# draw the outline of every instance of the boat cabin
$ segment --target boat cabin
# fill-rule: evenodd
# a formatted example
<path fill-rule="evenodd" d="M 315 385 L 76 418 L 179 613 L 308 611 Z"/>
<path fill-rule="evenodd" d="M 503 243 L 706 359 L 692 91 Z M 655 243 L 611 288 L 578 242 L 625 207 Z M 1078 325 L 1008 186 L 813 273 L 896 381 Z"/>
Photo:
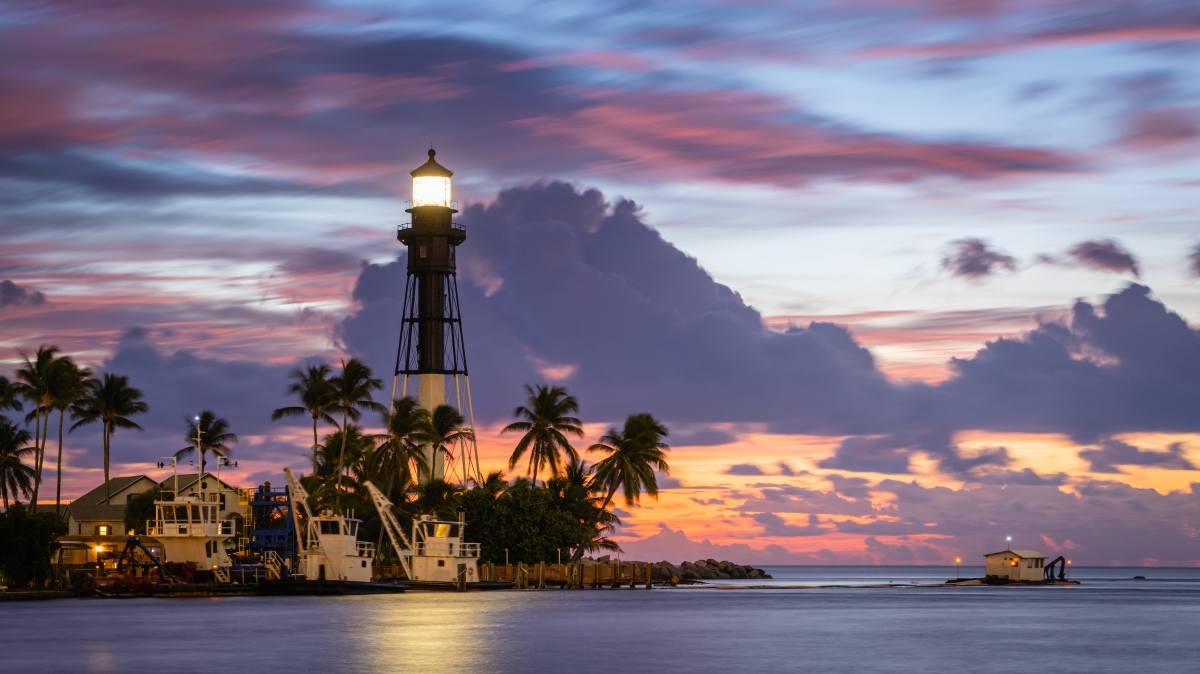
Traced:
<path fill-rule="evenodd" d="M 374 543 L 357 541 L 358 529 L 362 520 L 334 514 L 327 508 L 309 522 L 306 545 L 300 567 L 301 571 L 308 580 L 339 580 L 359 582 L 371 582 L 376 547 Z"/>
<path fill-rule="evenodd" d="M 155 501 L 156 519 L 147 521 L 146 532 L 162 544 L 162 562 L 195 562 L 199 568 L 206 569 L 228 566 L 231 562 L 225 550 L 225 542 L 236 534 L 236 522 L 231 519 L 221 519 L 219 505 L 208 500 L 205 494 L 177 495 L 174 500 Z"/>
<path fill-rule="evenodd" d="M 1015 581 L 1041 581 L 1044 577 L 1044 567 L 1046 556 L 1034 550 L 1006 550 L 985 555 L 985 575 L 989 577 L 1004 578 Z"/>
<path fill-rule="evenodd" d="M 413 523 L 413 553 L 408 562 L 413 580 L 444 582 L 456 582 L 459 572 L 468 573 L 466 581 L 473 582 L 477 580 L 474 575 L 480 553 L 480 544 L 465 542 L 465 523 L 460 515 L 460 521 L 439 521 L 430 519 L 426 514 Z"/>

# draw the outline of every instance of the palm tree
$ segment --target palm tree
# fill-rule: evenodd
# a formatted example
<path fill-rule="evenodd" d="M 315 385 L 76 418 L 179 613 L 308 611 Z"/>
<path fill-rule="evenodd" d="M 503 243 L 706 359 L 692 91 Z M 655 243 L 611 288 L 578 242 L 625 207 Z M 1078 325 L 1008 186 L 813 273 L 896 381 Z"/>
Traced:
<path fill-rule="evenodd" d="M 72 406 L 72 417 L 79 419 L 70 430 L 98 421 L 102 422 L 105 488 L 105 505 L 109 504 L 109 477 L 111 438 L 117 428 L 143 430 L 139 425 L 128 418 L 133 415 L 148 412 L 148 405 L 141 401 L 143 394 L 141 390 L 129 386 L 128 377 L 107 373 L 101 380 L 91 379 L 87 381 L 88 395 Z"/>
<path fill-rule="evenodd" d="M 661 439 L 670 433 L 664 425 L 649 414 L 641 413 L 628 416 L 623 431 L 613 428 L 588 450 L 605 452 L 609 455 L 595 464 L 595 482 L 600 488 L 607 489 L 607 495 L 601 508 L 607 508 L 618 488 L 623 489 L 626 504 L 631 506 L 638 502 L 643 492 L 657 499 L 658 491 L 655 470 L 669 475 L 669 468 L 664 453 L 670 449 Z"/>
<path fill-rule="evenodd" d="M 430 413 L 419 407 L 415 399 L 406 396 L 393 402 L 391 412 L 384 412 L 385 433 L 375 437 L 380 443 L 378 448 L 379 472 L 388 475 L 388 487 L 385 493 L 390 494 L 394 484 L 394 478 L 399 477 L 402 485 L 416 482 L 416 477 L 428 468 L 424 453 L 421 450 L 421 431 L 430 424 Z"/>
<path fill-rule="evenodd" d="M 477 484 L 475 488 L 481 490 L 488 495 L 491 500 L 496 500 L 506 491 L 509 485 L 504 479 L 503 471 L 494 471 L 489 473 L 481 484 Z"/>
<path fill-rule="evenodd" d="M 383 413 L 385 409 L 382 405 L 372 400 L 371 390 L 383 388 L 380 380 L 372 377 L 371 369 L 355 357 L 347 361 L 342 361 L 341 373 L 329 380 L 334 391 L 335 407 L 343 414 L 341 427 L 345 428 L 350 420 L 358 421 L 363 410 Z M 340 490 L 344 463 L 346 436 L 342 436 L 342 446 L 339 456 L 336 488 Z M 340 506 L 340 492 L 335 503 Z"/>
<path fill-rule="evenodd" d="M 35 409 L 27 415 L 25 420 L 27 424 L 32 420 L 35 424 L 34 445 L 34 484 L 30 505 L 32 509 L 36 510 L 44 456 L 49 417 L 54 401 L 49 384 L 59 348 L 43 344 L 37 350 L 33 360 L 24 351 L 20 352 L 24 360 L 24 366 L 15 371 L 19 382 L 16 386 L 23 397 L 34 404 Z"/>
<path fill-rule="evenodd" d="M 472 430 L 462 428 L 464 420 L 461 414 L 453 407 L 445 403 L 435 408 L 430 415 L 427 423 L 420 433 L 422 440 L 422 445 L 430 447 L 429 458 L 433 458 L 435 464 L 439 452 L 443 452 L 452 457 L 449 447 L 457 443 L 460 444 L 471 439 L 472 435 Z M 464 474 L 464 484 L 466 478 Z"/>
<path fill-rule="evenodd" d="M 72 406 L 87 396 L 88 390 L 86 382 L 91 377 L 91 371 L 74 364 L 68 355 L 56 360 L 50 381 L 53 401 L 53 408 L 59 411 L 57 456 L 56 465 L 56 517 L 61 516 L 61 494 L 63 447 L 63 431 L 65 415 Z"/>
<path fill-rule="evenodd" d="M 29 495 L 34 475 L 34 469 L 24 464 L 22 459 L 35 452 L 35 446 L 29 445 L 31 438 L 27 430 L 22 429 L 6 417 L 0 416 L 0 493 L 4 508 L 8 510 L 10 491 L 14 500 L 18 499 L 22 494 Z"/>
<path fill-rule="evenodd" d="M 347 491 L 360 491 L 358 481 L 364 475 L 370 477 L 374 470 L 374 466 L 365 466 L 364 462 L 376 460 L 374 438 L 364 434 L 356 424 L 348 424 L 345 430 L 339 429 L 325 436 L 319 449 L 317 470 L 314 474 L 312 482 L 314 488 L 310 493 L 316 503 L 338 503 L 339 476 L 344 480 L 348 480 Z M 355 477 L 343 476 L 344 471 Z"/>
<path fill-rule="evenodd" d="M 578 411 L 578 401 L 563 388 L 558 386 L 539 385 L 535 388 L 527 384 L 524 387 L 529 396 L 526 404 L 515 409 L 513 415 L 526 420 L 512 423 L 505 427 L 501 432 L 524 432 L 509 460 L 509 468 L 514 468 L 526 452 L 530 451 L 529 470 L 535 485 L 538 472 L 544 465 L 548 465 L 553 476 L 559 473 L 559 451 L 563 452 L 572 460 L 578 459 L 578 453 L 570 444 L 566 436 L 583 437 L 582 422 L 577 418 L 567 415 Z"/>
<path fill-rule="evenodd" d="M 187 429 L 187 434 L 184 438 L 191 443 L 174 454 L 177 459 L 182 458 L 199 448 L 200 454 L 198 475 L 197 479 L 201 479 L 205 471 L 205 454 L 210 451 L 219 457 L 227 457 L 231 450 L 229 444 L 238 442 L 238 436 L 229 430 L 229 424 L 226 419 L 216 417 L 215 413 L 210 410 L 205 410 L 195 419 L 184 418 Z"/>
<path fill-rule="evenodd" d="M 441 479 L 431 479 L 430 481 L 416 488 L 417 498 L 414 505 L 420 513 L 432 515 L 441 519 L 452 519 L 461 500 L 462 492 L 458 486 Z"/>
<path fill-rule="evenodd" d="M 338 409 L 334 390 L 329 380 L 330 368 L 327 364 L 308 365 L 305 371 L 299 368 L 293 369 L 289 376 L 293 380 L 287 392 L 299 396 L 301 405 L 297 406 L 279 408 L 273 411 L 271 420 L 276 421 L 282 418 L 311 415 L 313 426 L 313 471 L 316 471 L 318 440 L 318 422 L 323 421 L 332 425 L 337 425 L 331 413 Z"/>
<path fill-rule="evenodd" d="M 547 487 L 558 509 L 570 513 L 581 525 L 581 535 L 571 559 L 576 562 L 585 554 L 601 550 L 620 551 L 619 545 L 604 535 L 613 531 L 621 520 L 612 512 L 607 510 L 600 497 L 595 495 L 592 488 L 595 483 L 591 472 L 583 461 L 578 459 L 568 462 L 561 476 L 547 480 Z"/>
<path fill-rule="evenodd" d="M 19 389 L 4 376 L 0 374 L 0 411 L 7 409 L 22 410 L 22 404 L 19 398 Z"/>

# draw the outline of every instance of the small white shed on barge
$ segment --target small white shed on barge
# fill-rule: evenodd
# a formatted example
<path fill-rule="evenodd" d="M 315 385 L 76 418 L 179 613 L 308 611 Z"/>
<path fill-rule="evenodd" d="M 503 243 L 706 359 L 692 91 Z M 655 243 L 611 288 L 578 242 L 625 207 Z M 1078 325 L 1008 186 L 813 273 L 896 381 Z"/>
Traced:
<path fill-rule="evenodd" d="M 1034 550 L 1006 550 L 985 555 L 985 575 L 991 577 L 1005 578 L 1015 581 L 1041 581 L 1044 577 L 1044 567 L 1046 555 Z"/>

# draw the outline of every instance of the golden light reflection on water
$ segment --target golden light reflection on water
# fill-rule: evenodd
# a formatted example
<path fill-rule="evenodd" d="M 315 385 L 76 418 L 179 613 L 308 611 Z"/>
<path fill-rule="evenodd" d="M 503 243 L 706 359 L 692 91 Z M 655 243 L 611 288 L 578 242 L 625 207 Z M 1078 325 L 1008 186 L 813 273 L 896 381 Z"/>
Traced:
<path fill-rule="evenodd" d="M 502 601 L 505 597 L 474 592 L 465 594 L 422 592 L 413 592 L 397 597 L 371 597 L 364 604 L 363 628 L 353 633 L 363 657 L 361 663 L 364 672 L 418 671 L 425 673 L 491 671 L 501 649 L 505 620 L 514 607 L 512 601 Z"/>

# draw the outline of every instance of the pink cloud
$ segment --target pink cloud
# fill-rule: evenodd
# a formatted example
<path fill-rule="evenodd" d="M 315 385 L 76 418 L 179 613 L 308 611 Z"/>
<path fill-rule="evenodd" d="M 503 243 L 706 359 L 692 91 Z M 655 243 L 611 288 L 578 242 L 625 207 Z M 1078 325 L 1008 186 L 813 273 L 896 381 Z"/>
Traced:
<path fill-rule="evenodd" d="M 567 117 L 539 117 L 522 120 L 517 124 L 534 134 L 567 138 L 579 145 L 611 156 L 594 168 L 611 173 L 638 173 L 662 177 L 690 177 L 737 181 L 769 182 L 785 186 L 801 185 L 816 177 L 839 175 L 854 178 L 903 182 L 934 176 L 980 179 L 1071 170 L 1078 160 L 1061 153 L 1046 150 L 950 142 L 919 143 L 893 136 L 857 132 L 808 120 L 783 120 L 792 113 L 780 102 L 761 96 L 720 92 L 662 93 L 587 90 L 580 95 L 589 105 Z"/>

